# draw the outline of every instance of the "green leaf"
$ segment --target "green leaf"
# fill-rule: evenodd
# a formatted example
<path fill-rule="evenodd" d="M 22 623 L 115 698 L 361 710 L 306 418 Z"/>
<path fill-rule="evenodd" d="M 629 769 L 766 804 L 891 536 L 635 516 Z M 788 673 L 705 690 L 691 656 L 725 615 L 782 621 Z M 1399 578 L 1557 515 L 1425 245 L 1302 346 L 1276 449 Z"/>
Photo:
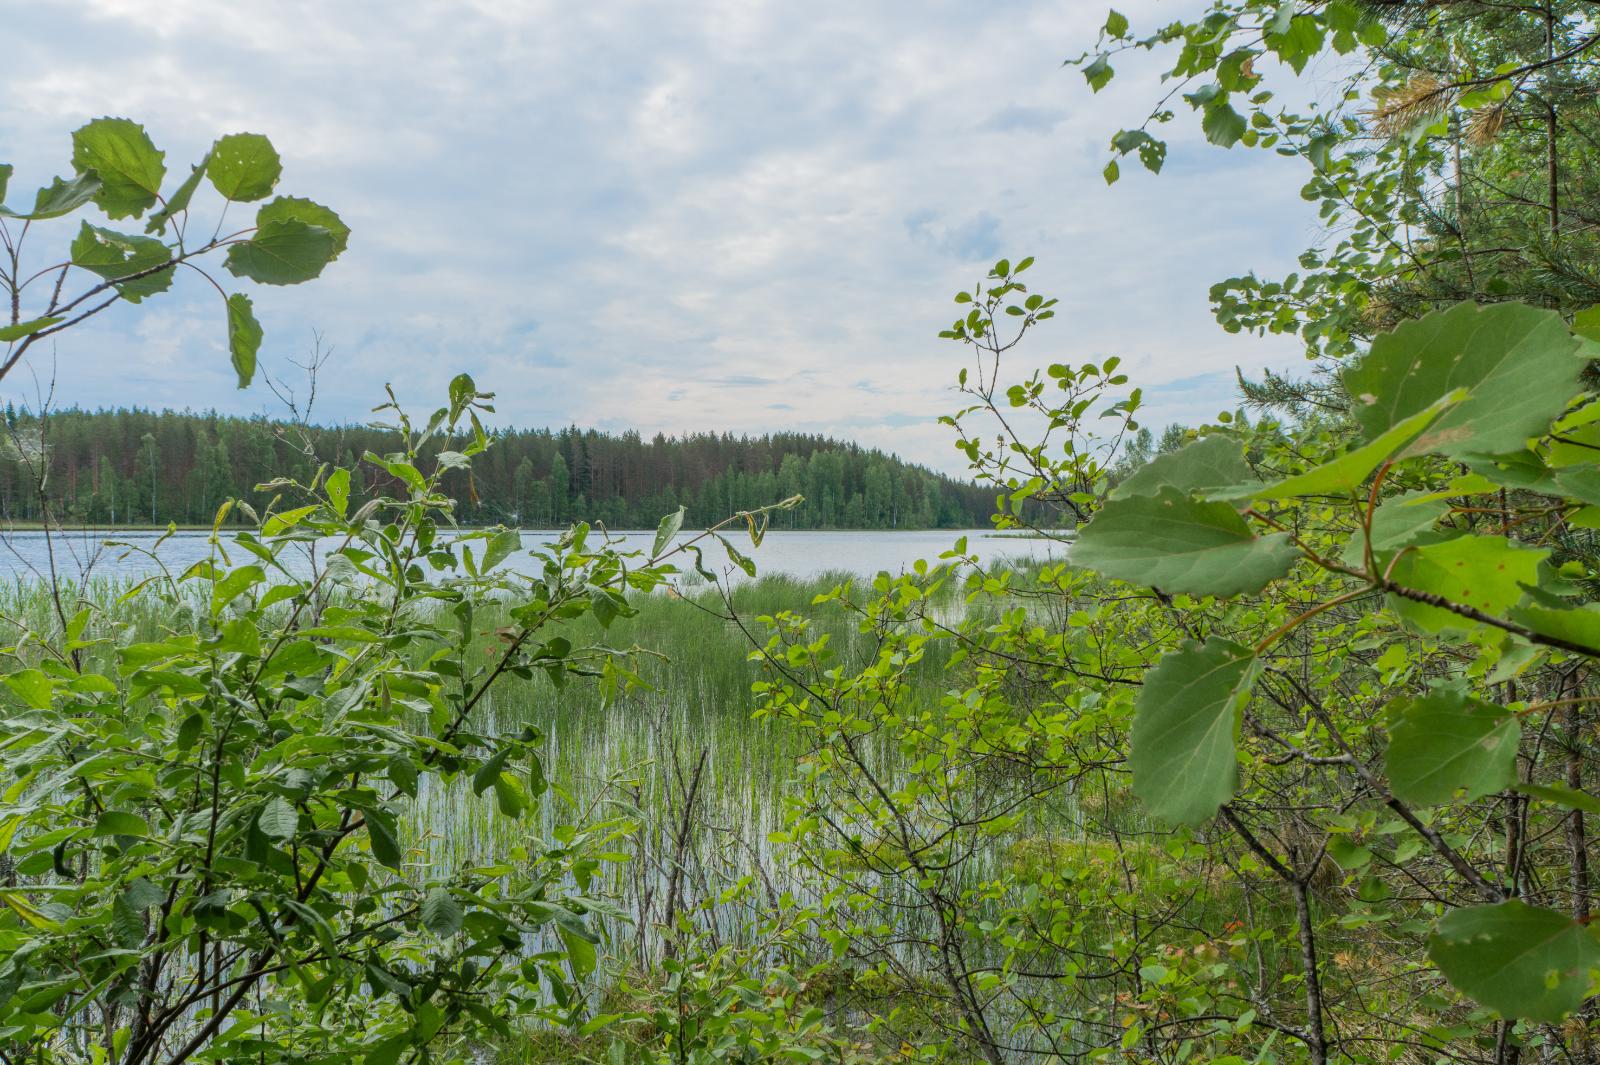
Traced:
<path fill-rule="evenodd" d="M 136 949 L 143 940 L 146 933 L 144 916 L 130 904 L 123 895 L 117 895 L 112 902 L 110 925 L 117 943 L 125 949 Z"/>
<path fill-rule="evenodd" d="M 1154 495 L 1165 485 L 1186 493 L 1237 485 L 1253 476 L 1245 460 L 1243 444 L 1237 439 L 1223 435 L 1212 435 L 1197 440 L 1175 451 L 1157 455 L 1109 493 L 1109 498 L 1118 499 L 1141 495 Z"/>
<path fill-rule="evenodd" d="M 1131 735 L 1130 765 L 1133 773 L 1133 789 L 1154 816 L 1168 823 L 1195 824 L 1210 818 L 1234 794 L 1239 776 L 1235 742 L 1241 714 L 1262 665 L 1249 649 L 1219 638 L 1210 638 L 1202 645 L 1188 640 L 1179 651 L 1166 655 L 1146 676 L 1136 703 L 1136 714 Z"/>
<path fill-rule="evenodd" d="M 44 220 L 65 215 L 91 201 L 101 188 L 101 182 L 97 175 L 91 172 L 77 175 L 70 179 L 55 178 L 50 185 L 37 192 L 32 213 L 18 214 L 0 206 L 0 216 L 17 217 L 26 220 Z"/>
<path fill-rule="evenodd" d="M 1113 9 L 1109 13 L 1104 26 L 1106 34 L 1112 37 L 1120 37 L 1126 34 L 1129 28 L 1129 21 L 1127 17 Z"/>
<path fill-rule="evenodd" d="M 0 205 L 2 205 L 7 194 L 7 189 L 9 181 L 14 172 L 14 167 L 10 164 L 0 164 Z"/>
<path fill-rule="evenodd" d="M 1542 434 L 1578 390 L 1578 376 L 1585 362 L 1577 354 L 1578 345 L 1557 313 L 1512 302 L 1482 307 L 1468 302 L 1406 323 L 1375 339 L 1369 353 L 1346 373 L 1344 383 L 1365 439 L 1374 440 L 1459 388 L 1466 395 L 1413 442 L 1410 453 L 1433 452 L 1453 459 L 1470 454 L 1494 454 L 1521 451 L 1529 438 Z"/>
<path fill-rule="evenodd" d="M 10 343 L 47 328 L 62 321 L 62 317 L 46 317 L 18 323 L 19 324 L 0 327 L 0 343 Z"/>
<path fill-rule="evenodd" d="M 1372 512 L 1370 527 L 1372 549 L 1376 552 L 1391 552 L 1415 542 L 1431 531 L 1448 510 L 1448 505 L 1439 499 L 1429 497 L 1424 494 L 1406 493 L 1385 501 Z M 1361 565 L 1362 556 L 1362 541 L 1359 536 L 1350 541 L 1356 565 Z"/>
<path fill-rule="evenodd" d="M 621 609 L 616 601 L 606 589 L 596 587 L 590 596 L 591 609 L 596 619 L 603 628 L 609 628 L 610 624 L 620 615 Z"/>
<path fill-rule="evenodd" d="M 334 242 L 332 258 L 336 259 L 347 247 L 350 230 L 333 210 L 304 198 L 280 196 L 259 209 L 256 216 L 256 224 L 258 228 L 280 221 L 295 221 L 329 230 Z"/>
<path fill-rule="evenodd" d="M 213 609 L 220 609 L 250 588 L 265 580 L 265 572 L 260 566 L 251 564 L 237 568 L 214 582 L 212 590 L 212 599 Z"/>
<path fill-rule="evenodd" d="M 1370 848 L 1357 844 L 1346 836 L 1334 836 L 1328 842 L 1328 854 L 1344 871 L 1357 871 L 1371 864 L 1373 853 Z"/>
<path fill-rule="evenodd" d="M 292 839 L 297 834 L 299 823 L 299 814 L 293 805 L 281 796 L 275 796 L 266 803 L 257 816 L 257 825 L 263 834 L 273 839 L 284 840 Z"/>
<path fill-rule="evenodd" d="M 1174 592 L 1202 595 L 1230 596 L 1259 590 L 1270 581 L 1287 574 L 1299 555 L 1284 533 L 1257 538 L 1231 504 L 1196 500 L 1166 485 L 1154 496 L 1139 496 L 1109 501 L 1081 531 L 1072 549 L 1072 562 L 1113 577 Z"/>
<path fill-rule="evenodd" d="M 558 928 L 559 935 L 566 949 L 574 978 L 580 981 L 587 978 L 596 968 L 597 958 L 594 944 L 582 935 L 562 924 Z"/>
<path fill-rule="evenodd" d="M 146 233 L 165 233 L 166 227 L 173 217 L 186 210 L 204 174 L 211 157 L 209 153 L 200 163 L 193 167 L 190 175 L 179 186 L 161 209 L 151 214 L 146 224 Z"/>
<path fill-rule="evenodd" d="M 1446 410 L 1465 397 L 1464 390 L 1456 390 L 1424 410 L 1404 419 L 1372 441 L 1332 461 L 1308 471 L 1274 483 L 1259 486 L 1243 485 L 1217 492 L 1203 493 L 1208 499 L 1280 499 L 1311 495 L 1340 495 L 1353 492 L 1381 465 L 1398 454 Z"/>
<path fill-rule="evenodd" d="M 122 811 L 107 811 L 100 814 L 96 821 L 92 835 L 99 837 L 116 835 L 142 837 L 148 836 L 150 831 L 147 821 L 138 815 Z"/>
<path fill-rule="evenodd" d="M 225 199 L 236 202 L 262 199 L 270 193 L 281 176 L 281 159 L 266 136 L 250 133 L 229 134 L 216 141 L 206 166 L 206 174 L 212 184 Z"/>
<path fill-rule="evenodd" d="M 1206 107 L 1202 123 L 1202 128 L 1208 141 L 1229 149 L 1241 139 L 1247 128 L 1246 120 L 1226 100 L 1219 100 Z"/>
<path fill-rule="evenodd" d="M 1516 779 L 1515 762 L 1521 733 L 1516 716 L 1504 708 L 1446 688 L 1424 696 L 1399 699 L 1390 705 L 1388 727 L 1390 740 L 1384 759 L 1392 793 L 1405 803 L 1422 806 L 1477 799 L 1512 786 Z"/>
<path fill-rule="evenodd" d="M 1600 946 L 1585 927 L 1564 914 L 1511 899 L 1500 903 L 1452 910 L 1441 919 L 1428 944 L 1428 956 L 1453 986 L 1479 1003 L 1509 1018 L 1555 1023 L 1581 1006 L 1589 983 L 1589 970 L 1600 966 Z"/>
<path fill-rule="evenodd" d="M 73 265 L 89 271 L 108 281 L 116 282 L 117 291 L 130 302 L 139 303 L 143 297 L 167 290 L 173 282 L 174 267 L 146 273 L 172 260 L 171 248 L 159 240 L 145 236 L 122 234 L 84 222 L 71 245 L 70 254 Z M 120 281 L 133 276 L 131 281 Z"/>
<path fill-rule="evenodd" d="M 47 709 L 51 705 L 54 689 L 54 684 L 48 675 L 37 669 L 30 668 L 17 671 L 6 676 L 4 682 L 26 705 L 34 709 Z"/>
<path fill-rule="evenodd" d="M 257 358 L 264 331 L 253 314 L 253 302 L 247 294 L 235 293 L 227 298 L 228 339 L 231 363 L 236 372 L 239 388 L 246 388 L 251 382 L 257 366 Z"/>
<path fill-rule="evenodd" d="M 350 495 L 350 470 L 341 467 L 333 471 L 328 477 L 325 483 L 325 490 L 334 509 L 340 517 L 344 517 L 347 512 Z"/>
<path fill-rule="evenodd" d="M 1404 549 L 1391 563 L 1379 560 L 1380 573 L 1386 568 L 1392 583 L 1496 616 L 1505 614 L 1523 598 L 1523 585 L 1538 585 L 1539 564 L 1547 557 L 1549 551 L 1512 544 L 1499 537 L 1466 535 L 1423 546 Z M 1477 623 L 1446 609 L 1389 594 L 1390 607 L 1423 632 L 1434 633 L 1453 630 L 1465 631 L 1476 627 Z"/>
<path fill-rule="evenodd" d="M 296 527 L 305 519 L 315 513 L 317 506 L 312 504 L 272 513 L 262 525 L 262 535 L 271 537 L 281 535 Z"/>
<path fill-rule="evenodd" d="M 402 975 L 387 968 L 372 956 L 364 962 L 363 968 L 370 987 L 381 998 L 384 993 L 392 994 L 401 1001 L 407 1000 L 411 992 L 411 985 Z"/>
<path fill-rule="evenodd" d="M 1600 343 L 1600 305 L 1596 305 L 1579 312 L 1574 317 L 1571 330 L 1576 334 L 1592 342 Z"/>
<path fill-rule="evenodd" d="M 1580 645 L 1600 658 L 1600 604 L 1588 604 L 1568 609 L 1536 605 L 1519 605 L 1509 612 L 1510 619 L 1541 635 Z"/>
<path fill-rule="evenodd" d="M 1102 53 L 1096 56 L 1094 60 L 1083 67 L 1083 73 L 1093 92 L 1098 92 L 1114 77 L 1114 70 L 1110 65 L 1108 55 Z"/>
<path fill-rule="evenodd" d="M 101 184 L 92 200 L 111 218 L 137 217 L 156 203 L 165 174 L 164 153 L 157 151 L 142 126 L 126 119 L 102 118 L 90 122 L 73 133 L 73 167 L 80 175 L 92 170 Z"/>
<path fill-rule="evenodd" d="M 409 1031 L 388 1038 L 377 1044 L 363 1055 L 362 1065 L 397 1065 L 401 1054 L 412 1046 L 412 1039 Z"/>
<path fill-rule="evenodd" d="M 527 798 L 518 780 L 507 773 L 500 773 L 493 782 L 498 810 L 507 818 L 517 818 L 527 809 Z"/>
<path fill-rule="evenodd" d="M 454 935 L 462 929 L 464 914 L 461 906 L 449 890 L 443 887 L 435 887 L 428 891 L 420 906 L 421 919 L 426 928 L 441 938 L 447 938 Z"/>
<path fill-rule="evenodd" d="M 296 221 L 273 221 L 259 228 L 252 240 L 231 245 L 223 265 L 232 273 L 264 284 L 283 285 L 297 284 L 317 277 L 333 258 L 335 244 L 333 236 L 327 229 Z"/>
<path fill-rule="evenodd" d="M 484 762 L 475 772 L 472 779 L 473 794 L 481 795 L 499 779 L 504 767 L 512 753 L 512 747 L 504 747 Z"/>
<path fill-rule="evenodd" d="M 369 451 L 363 454 L 364 460 L 378 466 L 393 476 L 402 481 L 416 493 L 423 493 L 427 491 L 427 482 L 420 472 L 411 464 L 402 460 L 385 458 Z"/>
<path fill-rule="evenodd" d="M 685 517 L 686 509 L 680 506 L 676 512 L 665 516 L 659 522 L 650 557 L 654 559 L 659 558 L 671 543 L 681 529 Z"/>
<path fill-rule="evenodd" d="M 497 531 L 489 540 L 484 551 L 480 572 L 486 574 L 523 547 L 519 530 L 507 528 Z"/>
<path fill-rule="evenodd" d="M 399 841 L 393 816 L 386 811 L 375 808 L 364 808 L 362 812 L 372 852 L 379 862 L 389 868 L 399 870 L 403 860 L 403 851 Z"/>
<path fill-rule="evenodd" d="M 1560 784 L 1539 785 L 1535 784 L 1517 784 L 1515 791 L 1571 809 L 1578 810 L 1600 816 L 1600 798 L 1584 791 Z"/>

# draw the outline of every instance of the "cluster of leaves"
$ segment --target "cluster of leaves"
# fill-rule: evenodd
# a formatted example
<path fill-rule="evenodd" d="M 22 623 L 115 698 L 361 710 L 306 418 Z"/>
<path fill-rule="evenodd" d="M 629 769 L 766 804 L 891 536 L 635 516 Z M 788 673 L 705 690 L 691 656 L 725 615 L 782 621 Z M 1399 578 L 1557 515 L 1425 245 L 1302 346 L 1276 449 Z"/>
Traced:
<path fill-rule="evenodd" d="M 838 589 L 818 603 L 853 615 L 873 654 L 858 665 L 799 611 L 769 617 L 761 709 L 815 737 L 781 839 L 819 886 L 815 935 L 857 981 L 900 988 L 903 1004 L 871 1013 L 882 1042 L 903 1039 L 927 1058 L 969 1053 L 997 1063 L 1015 1052 L 1131 1061 L 1390 1060 L 1414 1046 L 1445 1056 L 1590 1053 L 1600 945 L 1589 926 L 1592 782 L 1593 662 L 1600 657 L 1595 463 L 1600 404 L 1581 384 L 1600 335 L 1586 314 L 1574 333 L 1556 312 L 1510 304 L 1452 307 L 1381 335 L 1341 382 L 1357 406 L 1349 423 L 1213 425 L 1122 477 L 1105 460 L 1107 442 L 1080 428 L 1051 446 L 1022 444 L 1016 410 L 1032 404 L 1040 434 L 1089 425 L 1104 410 L 1121 433 L 1130 403 L 1100 365 L 1054 372 L 1067 398 L 1050 404 L 1034 376 L 1011 388 L 1012 404 L 974 404 L 1002 421 L 998 449 L 960 442 L 990 480 L 1089 518 L 1065 544 L 1068 563 L 986 572 L 958 545 L 941 566 Z M 1005 397 L 991 336 L 1007 302 L 992 301 L 945 335 L 978 347 L 987 391 Z M 963 572 L 968 611 L 953 619 L 940 591 Z M 947 678 L 938 701 L 912 679 L 931 669 Z M 988 280 L 995 291 L 1015 284 L 1003 263 Z M 996 521 L 1015 522 L 1004 495 Z"/>
<path fill-rule="evenodd" d="M 1298 270 L 1277 280 L 1243 274 L 1216 283 L 1210 292 L 1218 321 L 1226 330 L 1299 335 L 1309 357 L 1348 357 L 1384 328 L 1461 300 L 1516 300 L 1573 311 L 1600 300 L 1592 270 L 1595 127 L 1593 53 L 1600 45 L 1587 4 L 1569 0 L 1514 6 L 1470 0 L 1421 5 L 1283 0 L 1221 0 L 1194 21 L 1178 21 L 1142 36 L 1121 13 L 1110 13 L 1097 47 L 1072 60 L 1097 92 L 1114 77 L 1113 61 L 1128 51 L 1164 52 L 1172 56 L 1162 78 L 1172 84 L 1141 125 L 1113 135 L 1107 181 L 1119 178 L 1119 159 L 1134 153 L 1150 171 L 1160 171 L 1168 148 L 1158 131 L 1184 110 L 1171 106 L 1181 94 L 1213 145 L 1262 149 L 1303 160 L 1310 170 L 1301 195 L 1316 206 L 1328 240 L 1301 255 Z M 1308 96 L 1270 83 L 1295 80 L 1321 59 L 1313 103 L 1282 103 Z"/>
<path fill-rule="evenodd" d="M 454 530 L 451 500 L 439 489 L 446 470 L 465 468 L 490 445 L 477 416 L 490 398 L 463 375 L 452 384 L 450 402 L 418 426 L 391 404 L 402 451 L 365 457 L 406 489 L 352 509 L 350 469 L 322 467 L 307 484 L 284 479 L 250 532 L 213 540 L 209 558 L 138 585 L 128 598 L 156 600 L 171 624 L 153 636 L 126 631 L 111 604 L 65 601 L 56 631 L 20 629 L 9 647 L 0 748 L 7 752 L 0 810 L 0 1057 L 9 1061 L 165 1063 L 201 1060 L 400 1062 L 457 1060 L 470 1038 L 529 1022 L 581 1021 L 599 935 L 589 916 L 609 909 L 586 893 L 619 825 L 598 821 L 536 834 L 489 864 L 443 867 L 422 860 L 406 823 L 409 806 L 423 788 L 468 788 L 508 818 L 523 819 L 547 791 L 535 731 L 499 723 L 491 710 L 495 686 L 541 673 L 558 683 L 585 675 L 613 688 L 634 683 L 617 650 L 574 643 L 568 622 L 591 616 L 603 627 L 632 611 L 627 594 L 657 588 L 673 571 L 666 558 L 699 546 L 677 542 L 681 511 L 664 521 L 649 557 L 619 554 L 580 525 L 512 568 L 525 547 L 514 529 Z M 508 619 L 485 660 L 481 631 L 488 608 Z M 310 576 L 288 556 L 317 544 L 319 563 Z M 759 532 L 764 514 L 739 518 Z"/>
<path fill-rule="evenodd" d="M 1600 658 L 1600 615 L 1551 564 L 1551 548 L 1528 542 L 1532 519 L 1540 540 L 1600 502 L 1593 481 L 1592 426 L 1600 410 L 1578 385 L 1595 340 L 1572 335 L 1557 314 L 1506 303 L 1485 309 L 1465 304 L 1385 333 L 1345 375 L 1360 435 L 1353 448 L 1314 468 L 1264 484 L 1253 476 L 1238 441 L 1214 435 L 1149 464 L 1083 528 L 1073 560 L 1102 574 L 1196 598 L 1255 595 L 1306 563 L 1328 575 L 1323 597 L 1248 646 L 1211 632 L 1166 655 L 1145 680 L 1131 733 L 1133 786 L 1155 815 L 1169 822 L 1199 823 L 1215 815 L 1239 790 L 1237 736 L 1262 672 L 1287 665 L 1274 657 L 1280 641 L 1334 605 L 1381 595 L 1407 629 L 1429 636 L 1448 634 L 1501 659 L 1553 652 L 1581 658 Z M 1459 988 L 1508 1017 L 1553 1021 L 1578 1008 L 1600 963 L 1600 945 L 1572 915 L 1526 905 L 1513 884 L 1497 883 L 1464 863 L 1462 875 L 1485 904 L 1447 911 L 1430 939 L 1430 957 Z M 1482 797 L 1521 784 L 1516 765 L 1522 720 L 1566 706 L 1562 699 L 1503 705 L 1481 686 L 1462 676 L 1390 702 L 1381 787 L 1401 803 L 1420 808 Z M 1384 492 L 1442 461 L 1457 470 L 1438 491 Z M 1499 511 L 1501 527 L 1494 533 L 1442 520 L 1453 507 Z M 1582 810 L 1597 805 L 1587 795 L 1547 787 L 1528 792 L 1537 800 Z M 1331 533 L 1325 538 L 1307 535 L 1307 500 Z M 1539 500 L 1522 506 L 1503 497 L 1510 490 L 1538 492 Z M 1427 843 L 1459 858 L 1435 833 L 1421 831 Z"/>
<path fill-rule="evenodd" d="M 1057 363 L 1021 382 L 1001 388 L 1000 367 L 1004 355 L 1018 345 L 1032 328 L 1055 317 L 1058 299 L 1030 292 L 1020 277 L 1035 261 L 1030 256 L 1013 264 L 1005 258 L 996 263 L 987 280 L 957 294 L 954 301 L 968 310 L 939 336 L 972 347 L 973 365 L 958 372 L 958 388 L 969 404 L 939 420 L 957 432 L 957 447 L 967 458 L 979 484 L 1000 490 L 995 504 L 1000 528 L 1034 528 L 1043 521 L 1084 518 L 1110 463 L 1140 425 L 1133 419 L 1142 402 L 1139 391 L 1106 406 L 1096 404 L 1097 395 L 1127 383 L 1117 357 L 1077 367 Z M 980 434 L 992 424 L 999 428 L 991 445 Z M 974 415 L 985 416 L 983 428 L 974 432 L 969 426 Z M 1108 417 L 1118 419 L 1113 432 L 1098 429 Z"/>
<path fill-rule="evenodd" d="M 242 389 L 252 380 L 263 333 L 247 293 L 228 293 L 198 261 L 221 253 L 223 268 L 236 278 L 268 285 L 291 285 L 313 280 L 347 248 L 349 229 L 332 210 L 308 199 L 279 195 L 260 205 L 251 225 L 224 233 L 228 205 L 263 201 L 273 194 L 282 173 L 281 159 L 265 135 L 243 132 L 222 137 L 176 186 L 162 194 L 168 178 L 164 152 L 157 149 L 142 126 L 126 118 L 100 118 L 72 133 L 72 177 L 58 177 L 36 193 L 31 208 L 4 207 L 13 165 L 0 163 L 0 287 L 7 299 L 8 324 L 0 325 L 0 378 L 10 371 L 35 343 L 70 328 L 123 300 L 135 304 L 172 288 L 179 266 L 190 268 L 209 283 L 223 302 L 231 361 Z M 145 218 L 144 234 L 129 233 L 83 220 L 63 260 L 36 269 L 23 264 L 24 243 L 40 224 L 71 216 L 91 205 L 112 221 Z M 225 202 L 209 235 L 194 218 L 190 207 L 204 180 Z M 75 269 L 91 275 L 88 286 L 75 294 L 68 286 Z"/>

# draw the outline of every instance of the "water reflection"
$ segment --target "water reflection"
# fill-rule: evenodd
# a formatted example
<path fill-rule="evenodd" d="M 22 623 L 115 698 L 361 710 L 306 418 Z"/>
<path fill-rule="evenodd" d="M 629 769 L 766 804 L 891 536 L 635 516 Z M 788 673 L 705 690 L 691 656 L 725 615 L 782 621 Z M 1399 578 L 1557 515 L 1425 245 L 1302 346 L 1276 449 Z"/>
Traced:
<path fill-rule="evenodd" d="M 836 571 L 868 575 L 882 571 L 899 572 L 920 559 L 932 561 L 966 535 L 968 551 L 987 564 L 1002 559 L 1039 559 L 1061 555 L 1060 545 L 1048 540 L 996 534 L 985 530 L 920 530 L 912 531 L 776 531 L 767 533 L 760 548 L 752 548 L 742 533 L 731 537 L 737 548 L 753 559 L 759 572 L 805 579 Z M 148 577 L 164 569 L 176 576 L 209 553 L 208 532 L 187 530 L 163 538 L 159 532 L 64 532 L 50 536 L 38 531 L 0 532 L 0 580 L 43 579 L 53 570 L 74 581 L 86 576 L 127 580 Z M 309 574 L 313 550 L 326 550 L 335 543 L 331 538 L 289 553 L 284 564 Z M 708 545 L 705 554 L 708 569 L 740 580 L 744 574 L 725 560 L 719 547 Z M 650 550 L 653 532 L 617 534 L 628 549 Z M 554 540 L 559 534 L 551 531 L 523 532 L 524 544 L 528 547 Z M 507 564 L 535 566 L 525 554 L 516 556 Z"/>

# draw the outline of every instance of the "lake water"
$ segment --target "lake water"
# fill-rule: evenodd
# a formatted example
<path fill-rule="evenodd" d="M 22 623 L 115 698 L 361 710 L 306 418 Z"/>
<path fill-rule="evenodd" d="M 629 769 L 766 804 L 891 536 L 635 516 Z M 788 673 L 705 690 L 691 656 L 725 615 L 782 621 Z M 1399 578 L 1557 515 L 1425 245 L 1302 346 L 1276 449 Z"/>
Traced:
<path fill-rule="evenodd" d="M 934 562 L 964 534 L 968 551 L 986 564 L 1005 559 L 1041 559 L 1061 556 L 1062 546 L 1049 540 L 995 534 L 986 530 L 941 530 L 887 531 L 769 531 L 759 549 L 741 532 L 729 536 L 736 548 L 754 561 L 759 573 L 808 578 L 832 571 L 871 576 L 881 571 L 900 572 L 921 558 Z M 208 554 L 208 532 L 178 532 L 161 541 L 160 533 L 148 532 L 105 533 L 67 532 L 48 537 L 40 531 L 0 532 L 0 580 L 26 580 L 47 575 L 52 551 L 58 573 L 75 579 L 86 572 L 93 578 L 138 579 L 164 568 L 176 575 Z M 729 563 L 719 545 L 707 544 L 703 550 L 708 570 L 742 580 L 743 573 Z M 612 534 L 624 541 L 624 549 L 650 550 L 654 533 Z M 560 534 L 549 531 L 526 531 L 522 539 L 527 547 L 554 540 Z M 692 562 L 678 561 L 679 569 L 691 569 Z"/>

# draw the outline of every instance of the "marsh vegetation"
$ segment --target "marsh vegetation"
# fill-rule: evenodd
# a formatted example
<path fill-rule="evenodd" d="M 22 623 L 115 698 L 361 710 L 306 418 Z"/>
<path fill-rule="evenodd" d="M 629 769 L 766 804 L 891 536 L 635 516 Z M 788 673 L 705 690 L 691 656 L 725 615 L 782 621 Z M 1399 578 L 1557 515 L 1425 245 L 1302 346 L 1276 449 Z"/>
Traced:
<path fill-rule="evenodd" d="M 1211 289 L 1223 328 L 1299 336 L 1309 370 L 1240 380 L 1240 408 L 1154 437 L 1121 359 L 1033 362 L 1063 303 L 1032 286 L 1032 258 L 998 260 L 962 292 L 940 338 L 964 360 L 947 426 L 1002 536 L 981 548 L 967 537 L 910 564 L 763 574 L 763 553 L 808 503 L 763 482 L 666 508 L 653 535 L 622 537 L 574 513 L 553 536 L 465 524 L 476 470 L 494 464 L 493 394 L 463 373 L 436 410 L 414 416 L 389 394 L 362 455 L 319 453 L 319 433 L 300 425 L 292 464 L 222 502 L 181 561 L 139 542 L 140 569 L 83 580 L 48 544 L 35 578 L 0 585 L 0 1065 L 842 1062 L 1588 1063 L 1597 1059 L 1600 941 L 1592 927 L 1600 599 L 1600 285 L 1594 275 L 1597 28 L 1588 4 L 1225 1 L 1144 35 L 1116 11 L 1074 65 L 1098 92 L 1132 52 L 1164 56 L 1171 89 L 1144 123 L 1112 138 L 1108 183 L 1131 161 L 1161 171 L 1164 127 L 1190 113 L 1211 145 L 1284 155 L 1329 226 L 1290 278 L 1233 277 Z M 161 297 L 179 265 L 269 285 L 311 282 L 344 251 L 350 232 L 329 207 L 275 193 L 280 160 L 264 136 L 230 134 L 177 183 L 141 126 L 102 118 L 73 134 L 72 173 L 0 217 L 11 306 L 1 378 L 34 346 L 115 304 Z M 144 218 L 148 236 L 83 222 L 66 263 L 23 269 L 28 234 L 92 206 L 110 222 Z M 47 434 L 11 433 L 29 504 L 48 526 L 72 506 L 51 482 Z M 234 369 L 248 383 L 262 335 L 249 299 L 212 274 Z M 260 203 L 252 226 L 189 239 L 201 184 L 228 205 Z M 1312 81 L 1331 108 L 1284 107 L 1268 82 Z M 912 480 L 875 478 L 874 482 L 877 519 Z"/>

